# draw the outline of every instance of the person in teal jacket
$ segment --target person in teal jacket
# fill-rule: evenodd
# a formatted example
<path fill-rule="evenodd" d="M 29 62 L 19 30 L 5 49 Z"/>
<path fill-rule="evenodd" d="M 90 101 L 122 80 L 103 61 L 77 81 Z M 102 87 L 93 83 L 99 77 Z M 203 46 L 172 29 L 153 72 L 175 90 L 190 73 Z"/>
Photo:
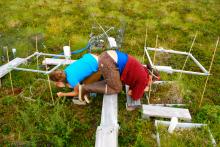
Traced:
<path fill-rule="evenodd" d="M 79 91 L 78 88 L 78 86 L 83 80 L 88 79 L 87 81 L 89 81 L 86 83 L 90 83 L 96 81 L 100 78 L 100 74 L 97 73 L 98 69 L 98 56 L 89 53 L 84 55 L 79 59 L 74 62 L 65 68 L 65 70 L 56 70 L 50 74 L 50 79 L 55 82 L 56 86 L 61 88 L 66 86 L 74 89 L 72 92 L 65 93 L 63 92 L 59 92 L 56 94 L 60 97 L 65 96 L 77 96 Z M 94 75 L 91 77 L 89 76 Z"/>

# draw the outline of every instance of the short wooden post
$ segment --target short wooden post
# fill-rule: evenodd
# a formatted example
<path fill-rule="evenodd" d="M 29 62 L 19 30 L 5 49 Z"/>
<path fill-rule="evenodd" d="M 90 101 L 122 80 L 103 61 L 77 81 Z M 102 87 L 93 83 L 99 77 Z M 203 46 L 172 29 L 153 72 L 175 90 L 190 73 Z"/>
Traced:
<path fill-rule="evenodd" d="M 118 147 L 118 131 L 119 127 L 118 122 L 118 98 L 117 94 L 113 94 L 115 95 L 104 95 L 103 100 L 102 110 L 101 119 L 101 123 L 98 127 L 96 131 L 96 138 L 95 147 Z"/>
<path fill-rule="evenodd" d="M 150 104 L 151 88 L 152 88 L 151 84 L 150 83 L 149 92 L 148 98 L 147 101 L 148 99 L 148 104 Z M 153 62 L 153 66 L 155 64 L 156 56 L 156 50 L 154 52 Z M 155 49 L 157 48 L 158 44 L 158 34 L 156 37 L 156 42 Z"/>
<path fill-rule="evenodd" d="M 219 36 L 215 46 L 214 53 L 213 53 L 210 65 L 209 69 L 209 73 L 210 75 L 211 71 L 214 60 L 216 52 L 219 42 L 219 38 L 220 40 Z M 209 78 L 209 74 L 206 79 L 202 94 L 199 105 L 199 109 L 201 107 L 204 96 L 206 89 Z"/>
<path fill-rule="evenodd" d="M 10 70 L 9 75 L 11 86 L 12 92 L 14 96 L 14 89 L 13 84 L 11 71 Z M 8 47 L 7 49 L 7 58 L 8 64 L 10 62 L 9 58 Z"/>
<path fill-rule="evenodd" d="M 2 79 L 0 77 L 0 88 L 2 88 Z"/>

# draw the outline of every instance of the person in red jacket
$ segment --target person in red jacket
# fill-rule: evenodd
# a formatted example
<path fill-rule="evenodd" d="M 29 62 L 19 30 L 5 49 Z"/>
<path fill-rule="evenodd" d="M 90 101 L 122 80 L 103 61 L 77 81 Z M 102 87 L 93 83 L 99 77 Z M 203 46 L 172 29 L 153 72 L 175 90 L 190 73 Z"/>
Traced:
<path fill-rule="evenodd" d="M 129 90 L 128 93 L 132 98 L 133 100 L 137 100 L 141 98 L 143 96 L 144 92 L 144 91 L 148 91 L 150 85 L 151 85 L 152 81 L 160 80 L 159 73 L 154 71 L 149 65 L 145 66 L 144 66 L 137 60 L 133 57 L 125 53 L 121 52 L 117 50 L 109 50 L 104 52 L 99 56 L 99 69 L 101 72 L 104 78 L 104 80 L 100 81 L 90 84 L 84 85 L 81 87 L 79 87 L 80 92 L 79 97 L 80 97 L 89 92 L 94 92 L 106 94 L 114 94 L 119 93 L 122 89 L 122 84 L 125 84 L 129 86 Z"/>

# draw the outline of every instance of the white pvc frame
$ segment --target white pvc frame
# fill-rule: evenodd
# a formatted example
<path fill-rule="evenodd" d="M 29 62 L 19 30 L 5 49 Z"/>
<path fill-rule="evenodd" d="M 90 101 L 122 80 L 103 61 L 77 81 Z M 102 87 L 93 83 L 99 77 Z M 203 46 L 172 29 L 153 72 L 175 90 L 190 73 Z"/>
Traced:
<path fill-rule="evenodd" d="M 176 72 L 188 74 L 196 75 L 200 75 L 207 76 L 211 74 L 199 63 L 199 62 L 191 53 L 178 51 L 173 50 L 169 50 L 161 48 L 154 48 L 148 47 L 144 47 L 145 52 L 150 64 L 152 67 L 153 68 L 159 70 L 157 71 L 162 71 L 167 73 L 171 73 Z M 202 71 L 202 72 L 187 71 L 185 70 L 174 69 L 170 66 L 158 66 L 154 65 L 152 61 L 148 52 L 148 51 L 152 51 L 166 53 L 170 53 L 174 54 L 185 55 L 191 58 L 194 62 Z"/>
<path fill-rule="evenodd" d="M 69 60 L 67 59 L 65 60 L 62 62 L 61 62 L 50 70 L 49 71 L 37 70 L 25 68 L 12 67 L 13 70 L 26 71 L 40 73 L 47 74 L 45 75 L 49 74 L 60 67 L 60 66 L 65 64 L 66 60 Z M 45 56 L 60 57 L 65 57 L 65 55 L 61 55 L 51 54 L 39 52 L 36 52 L 31 55 L 25 58 L 26 62 L 30 59 L 35 56 L 39 57 L 40 56 Z"/>
<path fill-rule="evenodd" d="M 160 136 L 158 128 L 159 125 L 165 126 L 169 127 L 171 123 L 172 122 L 168 121 L 155 120 L 156 133 L 156 139 L 158 147 L 160 147 L 161 146 L 160 141 Z M 207 126 L 207 124 L 191 123 L 177 123 L 176 128 L 188 129 L 197 128 L 201 128 Z M 208 134 L 213 146 L 214 147 L 216 147 L 216 142 L 209 128 L 208 129 L 209 134 Z"/>

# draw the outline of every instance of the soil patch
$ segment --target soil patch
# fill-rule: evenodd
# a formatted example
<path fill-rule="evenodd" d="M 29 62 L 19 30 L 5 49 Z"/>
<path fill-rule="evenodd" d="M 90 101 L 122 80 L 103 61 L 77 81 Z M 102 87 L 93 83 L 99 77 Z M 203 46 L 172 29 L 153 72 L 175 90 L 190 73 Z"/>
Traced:
<path fill-rule="evenodd" d="M 181 89 L 179 85 L 178 84 L 178 83 L 173 82 L 171 83 L 164 84 L 158 85 L 154 85 L 152 88 L 152 90 L 150 100 L 151 104 L 179 104 L 183 103 L 183 100 L 181 94 Z"/>
<path fill-rule="evenodd" d="M 13 92 L 11 88 L 0 88 L 0 97 L 2 97 L 8 95 L 13 95 Z M 22 92 L 22 88 L 14 88 L 14 94 L 17 95 L 21 93 Z"/>

